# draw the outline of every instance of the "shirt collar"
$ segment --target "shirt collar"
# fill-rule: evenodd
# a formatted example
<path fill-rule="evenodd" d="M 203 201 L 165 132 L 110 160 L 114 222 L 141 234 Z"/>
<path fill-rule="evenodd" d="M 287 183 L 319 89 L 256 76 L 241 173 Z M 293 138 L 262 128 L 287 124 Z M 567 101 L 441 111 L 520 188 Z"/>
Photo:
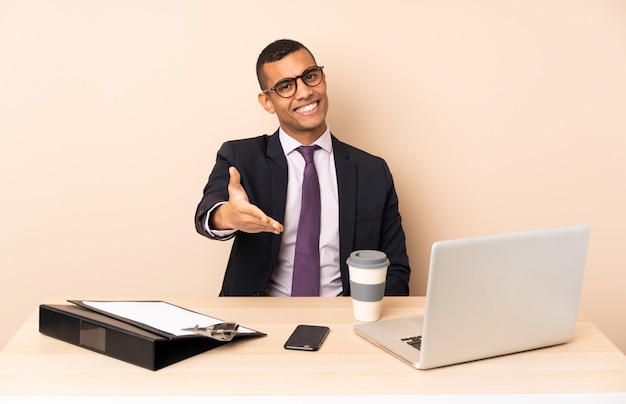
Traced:
<path fill-rule="evenodd" d="M 279 127 L 279 139 L 283 148 L 285 155 L 289 154 L 297 148 L 303 145 L 290 136 L 285 133 L 282 128 Z M 330 130 L 327 126 L 326 130 L 313 144 L 317 145 L 329 153 L 332 151 L 332 142 Z"/>

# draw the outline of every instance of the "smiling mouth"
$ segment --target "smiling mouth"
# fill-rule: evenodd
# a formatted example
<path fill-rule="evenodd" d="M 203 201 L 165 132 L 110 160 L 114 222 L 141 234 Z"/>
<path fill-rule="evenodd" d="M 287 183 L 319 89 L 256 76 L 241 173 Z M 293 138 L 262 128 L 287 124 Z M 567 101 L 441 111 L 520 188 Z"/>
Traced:
<path fill-rule="evenodd" d="M 297 113 L 304 114 L 308 114 L 316 110 L 319 104 L 318 100 L 315 102 L 295 109 L 296 114 Z"/>

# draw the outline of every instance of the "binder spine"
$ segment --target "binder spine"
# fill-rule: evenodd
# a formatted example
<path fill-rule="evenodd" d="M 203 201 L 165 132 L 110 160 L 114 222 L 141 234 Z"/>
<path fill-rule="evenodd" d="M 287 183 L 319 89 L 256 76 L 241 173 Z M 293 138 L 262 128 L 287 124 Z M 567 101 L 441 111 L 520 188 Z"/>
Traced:
<path fill-rule="evenodd" d="M 40 315 L 39 330 L 42 334 L 59 339 L 84 348 L 152 370 L 157 370 L 155 361 L 154 342 L 139 335 L 115 329 L 113 326 L 100 324 L 93 320 L 78 317 L 66 312 L 58 311 L 44 305 L 40 307 Z"/>

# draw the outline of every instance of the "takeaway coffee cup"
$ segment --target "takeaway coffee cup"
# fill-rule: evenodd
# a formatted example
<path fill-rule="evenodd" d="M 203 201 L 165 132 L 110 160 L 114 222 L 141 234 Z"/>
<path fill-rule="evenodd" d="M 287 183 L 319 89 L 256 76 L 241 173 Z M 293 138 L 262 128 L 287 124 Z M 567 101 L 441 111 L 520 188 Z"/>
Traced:
<path fill-rule="evenodd" d="M 349 272 L 351 293 L 353 305 L 354 317 L 358 321 L 366 322 L 377 321 L 381 315 L 381 310 L 384 293 L 387 270 L 389 261 L 385 253 L 373 250 L 359 250 L 351 253 L 347 260 Z"/>

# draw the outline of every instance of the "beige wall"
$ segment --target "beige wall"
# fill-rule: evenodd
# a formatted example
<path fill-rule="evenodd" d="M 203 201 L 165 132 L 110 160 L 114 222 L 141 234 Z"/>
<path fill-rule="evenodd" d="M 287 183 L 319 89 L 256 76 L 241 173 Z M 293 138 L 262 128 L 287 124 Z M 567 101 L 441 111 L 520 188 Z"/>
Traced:
<path fill-rule="evenodd" d="M 61 298 L 160 298 L 217 294 L 230 244 L 208 241 L 195 233 L 192 216 L 219 146 L 224 140 L 273 132 L 277 122 L 257 104 L 254 65 L 258 53 L 269 42 L 282 36 L 302 40 L 326 67 L 331 105 L 329 122 L 335 135 L 387 159 L 395 176 L 413 269 L 412 294 L 425 294 L 430 245 L 436 240 L 581 223 L 591 223 L 592 231 L 581 308 L 616 344 L 626 352 L 626 249 L 623 244 L 626 221 L 626 139 L 626 2 L 619 0 L 516 0 L 319 1 L 307 4 L 290 1 L 69 1 L 0 0 L 0 288 L 1 348 L 38 304 Z"/>

